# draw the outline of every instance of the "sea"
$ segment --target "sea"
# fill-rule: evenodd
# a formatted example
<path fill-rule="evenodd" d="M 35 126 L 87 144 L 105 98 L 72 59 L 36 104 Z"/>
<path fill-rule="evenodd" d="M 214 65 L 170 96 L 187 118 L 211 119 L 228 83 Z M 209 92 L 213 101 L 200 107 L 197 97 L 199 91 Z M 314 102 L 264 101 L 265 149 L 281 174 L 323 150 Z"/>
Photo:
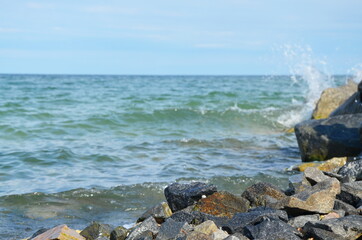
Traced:
<path fill-rule="evenodd" d="M 0 239 L 19 239 L 28 237 L 41 228 L 64 224 L 76 229 L 83 229 L 93 221 L 97 221 L 115 226 L 123 225 L 129 228 L 146 209 L 164 200 L 163 189 L 173 182 L 187 183 L 197 181 L 216 185 L 219 190 L 229 191 L 238 195 L 247 187 L 256 182 L 265 181 L 285 189 L 288 185 L 288 178 L 296 173 L 290 169 L 301 162 L 295 135 L 286 131 L 297 123 L 310 118 L 314 105 L 323 89 L 344 84 L 351 77 L 342 75 L 337 76 L 322 74 L 316 70 L 303 75 L 239 76 L 220 76 L 74 75 L 30 75 L 0 74 Z"/>

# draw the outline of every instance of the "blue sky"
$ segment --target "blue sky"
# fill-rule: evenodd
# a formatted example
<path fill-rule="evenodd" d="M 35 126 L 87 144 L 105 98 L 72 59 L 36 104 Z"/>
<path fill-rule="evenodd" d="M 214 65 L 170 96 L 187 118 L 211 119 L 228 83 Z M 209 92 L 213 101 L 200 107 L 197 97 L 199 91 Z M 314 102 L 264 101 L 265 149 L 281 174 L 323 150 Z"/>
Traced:
<path fill-rule="evenodd" d="M 98 0 L 26 1 L 21 0 L 11 1 L 0 0 L 0 73 L 48 73 L 71 74 L 242 74 L 288 74 L 298 61 L 307 61 L 311 64 L 321 64 L 334 74 L 345 74 L 362 64 L 362 0 L 356 0 L 297 0 L 206 0 L 134 0 L 130 1 L 112 0 L 102 1 Z"/>

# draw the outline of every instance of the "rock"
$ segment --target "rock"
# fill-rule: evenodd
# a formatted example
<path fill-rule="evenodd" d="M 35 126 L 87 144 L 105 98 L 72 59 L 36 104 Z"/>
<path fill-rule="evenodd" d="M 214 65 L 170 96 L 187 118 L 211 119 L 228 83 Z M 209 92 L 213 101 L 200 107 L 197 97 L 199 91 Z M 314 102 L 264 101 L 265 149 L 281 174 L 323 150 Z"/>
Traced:
<path fill-rule="evenodd" d="M 272 207 L 277 208 L 279 207 L 276 207 L 277 203 L 277 201 L 282 199 L 286 197 L 286 195 L 278 188 L 268 183 L 259 182 L 259 183 L 254 184 L 246 189 L 242 194 L 241 196 L 246 199 L 249 200 L 252 207 L 263 206 Z"/>
<path fill-rule="evenodd" d="M 277 210 L 269 208 L 261 207 L 257 207 L 259 208 L 252 209 L 248 212 L 244 213 L 238 213 L 234 215 L 232 219 L 228 221 L 226 225 L 221 228 L 226 231 L 230 234 L 237 233 L 235 232 L 243 233 L 243 229 L 245 226 L 259 222 L 265 217 L 279 219 L 284 221 L 288 221 L 288 216 L 286 212 L 282 210 Z"/>
<path fill-rule="evenodd" d="M 244 198 L 239 197 L 227 192 L 217 192 L 205 198 L 202 198 L 196 205 L 194 209 L 201 212 L 212 215 L 220 217 L 227 217 L 231 218 L 235 213 L 240 212 L 246 212 L 249 208 L 250 202 Z"/>
<path fill-rule="evenodd" d="M 224 240 L 248 240 L 250 239 L 240 233 L 235 233 L 231 235 Z"/>
<path fill-rule="evenodd" d="M 133 229 L 130 233 L 126 239 L 129 240 L 134 240 L 139 239 L 140 236 L 144 236 L 142 235 L 146 232 L 151 232 L 153 236 L 154 235 L 157 235 L 158 231 L 159 233 L 159 228 L 157 223 L 153 217 L 149 217 L 141 223 L 139 224 L 135 227 Z M 148 233 L 145 235 L 147 236 L 150 234 Z"/>
<path fill-rule="evenodd" d="M 325 220 L 330 219 L 338 218 L 342 217 L 341 215 L 336 212 L 331 212 L 325 215 L 321 216 L 321 219 Z"/>
<path fill-rule="evenodd" d="M 204 183 L 198 182 L 188 184 L 184 184 L 174 183 L 170 185 L 164 190 L 165 196 L 170 207 L 173 212 L 183 209 L 189 206 L 194 204 L 201 199 L 203 195 L 207 196 L 217 192 L 217 188 L 213 185 L 208 185 Z"/>
<path fill-rule="evenodd" d="M 154 238 L 154 233 L 152 231 L 148 230 L 144 232 L 143 232 L 134 239 L 137 240 L 153 240 Z"/>
<path fill-rule="evenodd" d="M 213 240 L 222 240 L 228 237 L 230 235 L 226 233 L 226 232 L 219 229 L 217 231 L 213 232 L 211 236 Z"/>
<path fill-rule="evenodd" d="M 351 96 L 340 106 L 331 113 L 330 116 L 336 116 L 340 115 L 353 114 L 362 113 L 361 94 L 360 92 L 356 92 Z"/>
<path fill-rule="evenodd" d="M 128 230 L 122 226 L 120 226 L 116 228 L 111 232 L 110 239 L 111 240 L 125 240 L 128 234 Z"/>
<path fill-rule="evenodd" d="M 297 228 L 301 228 L 308 222 L 314 222 L 319 221 L 320 217 L 320 215 L 318 214 L 315 214 L 311 215 L 303 215 L 291 218 L 290 220 L 289 218 L 288 224 L 289 224 L 293 227 Z"/>
<path fill-rule="evenodd" d="M 295 127 L 295 134 L 297 138 L 298 144 L 301 154 L 302 161 L 312 161 L 316 160 L 321 161 L 336 157 L 349 157 L 358 155 L 362 150 L 362 145 L 360 139 L 359 129 L 362 118 L 362 114 L 350 114 L 348 115 L 342 115 L 319 120 L 310 120 L 299 123 Z"/>
<path fill-rule="evenodd" d="M 305 169 L 304 174 L 305 178 L 307 179 L 312 186 L 316 184 L 325 180 L 329 180 L 331 178 L 325 175 L 324 175 L 322 171 L 318 169 L 313 167 L 310 167 Z"/>
<path fill-rule="evenodd" d="M 194 231 L 206 234 L 206 235 L 210 235 L 216 231 L 218 230 L 218 228 L 214 222 L 210 220 L 208 220 L 196 226 L 195 225 Z"/>
<path fill-rule="evenodd" d="M 246 236 L 252 239 L 275 240 L 275 239 L 282 240 L 299 240 L 302 239 L 296 235 L 300 234 L 297 230 L 288 224 L 280 220 L 276 219 L 268 219 L 268 218 L 263 221 L 255 225 L 247 225 L 244 230 Z"/>
<path fill-rule="evenodd" d="M 320 229 L 325 230 L 333 234 L 335 238 L 323 238 L 326 239 L 356 239 L 362 235 L 362 216 L 356 215 L 351 215 L 346 217 L 323 220 L 318 222 L 310 222 L 306 223 L 303 229 L 307 236 L 314 237 L 312 230 L 315 229 Z"/>
<path fill-rule="evenodd" d="M 186 240 L 212 240 L 211 236 L 209 236 L 203 233 L 199 232 L 194 232 L 190 233 L 187 237 Z"/>
<path fill-rule="evenodd" d="M 49 228 L 42 228 L 40 229 L 33 234 L 30 238 L 31 239 L 32 239 L 41 234 L 49 230 Z"/>
<path fill-rule="evenodd" d="M 187 212 L 187 211 L 182 210 L 180 211 L 175 213 L 170 217 L 174 220 L 180 222 L 188 222 L 186 223 L 198 225 L 208 220 L 210 220 L 214 222 L 218 227 L 220 227 L 224 225 L 229 221 L 229 217 L 219 217 L 212 215 L 196 211 L 191 212 Z"/>
<path fill-rule="evenodd" d="M 343 179 L 342 178 L 342 182 L 350 182 L 355 181 L 362 180 L 362 160 L 356 160 L 358 161 L 347 162 L 344 166 L 339 169 L 338 174 L 342 175 Z"/>
<path fill-rule="evenodd" d="M 330 178 L 330 179 L 322 181 L 313 186 L 309 189 L 304 191 L 288 197 L 283 200 L 283 204 L 286 211 L 291 215 L 301 215 L 305 213 L 326 213 L 330 212 L 333 208 L 336 195 L 340 193 L 340 184 L 338 180 L 334 178 Z"/>
<path fill-rule="evenodd" d="M 139 222 L 143 221 L 151 216 L 155 218 L 156 222 L 160 224 L 164 222 L 166 218 L 170 217 L 172 214 L 172 212 L 170 208 L 167 203 L 168 202 L 162 202 L 158 204 L 149 209 L 144 213 L 143 212 L 142 216 L 136 221 Z"/>
<path fill-rule="evenodd" d="M 110 226 L 110 225 L 98 223 L 99 222 L 93 222 L 91 225 L 87 226 L 84 230 L 79 233 L 88 240 L 109 240 L 112 229 Z"/>
<path fill-rule="evenodd" d="M 293 175 L 289 177 L 289 188 L 288 192 L 289 192 L 288 196 L 292 195 L 296 193 L 302 192 L 306 190 L 311 189 L 311 185 L 310 183 L 305 177 L 303 173 L 298 174 L 294 175 Z"/>
<path fill-rule="evenodd" d="M 327 118 L 330 114 L 333 111 L 338 107 L 344 103 L 347 99 L 357 91 L 357 82 L 356 84 L 353 80 L 349 80 L 347 84 L 336 88 L 328 88 L 323 91 L 320 98 L 317 103 L 312 115 L 312 119 L 318 119 Z"/>
<path fill-rule="evenodd" d="M 347 162 L 347 157 L 337 157 L 330 159 L 323 162 L 305 162 L 293 168 L 293 170 L 304 172 L 306 168 L 311 167 L 315 167 L 322 171 L 326 172 L 337 173 L 340 168 Z"/>
<path fill-rule="evenodd" d="M 336 199 L 334 205 L 334 210 L 343 210 L 345 213 L 345 215 L 355 215 L 359 214 L 359 211 L 353 206 L 340 200 Z"/>
<path fill-rule="evenodd" d="M 176 239 L 179 237 L 181 237 L 186 236 L 186 232 L 191 232 L 191 226 L 186 222 L 177 222 L 170 218 L 162 224 L 158 234 L 156 238 L 156 240 L 163 240 L 172 239 Z"/>
<path fill-rule="evenodd" d="M 342 237 L 329 231 L 319 228 L 311 228 L 307 230 L 309 231 L 305 233 L 305 237 L 308 237 L 308 239 L 317 240 L 344 240 L 346 239 Z"/>
<path fill-rule="evenodd" d="M 348 183 L 343 183 L 341 186 L 341 190 L 340 194 L 337 195 L 337 199 L 338 199 L 355 207 L 359 207 L 357 205 L 362 199 L 362 181 L 358 181 L 354 182 Z"/>
<path fill-rule="evenodd" d="M 47 231 L 36 236 L 33 240 L 84 240 L 86 239 L 77 232 L 76 231 L 69 228 L 65 225 L 60 225 L 48 230 Z"/>

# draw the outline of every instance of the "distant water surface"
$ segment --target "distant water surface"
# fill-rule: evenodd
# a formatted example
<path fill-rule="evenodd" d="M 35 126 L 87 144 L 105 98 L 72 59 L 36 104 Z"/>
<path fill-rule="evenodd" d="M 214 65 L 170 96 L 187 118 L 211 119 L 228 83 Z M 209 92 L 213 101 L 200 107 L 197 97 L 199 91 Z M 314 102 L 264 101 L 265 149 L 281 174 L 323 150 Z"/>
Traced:
<path fill-rule="evenodd" d="M 82 76 L 58 75 L 0 75 L 0 239 L 15 239 L 30 235 L 41 227 L 64 223 L 83 229 L 92 219 L 116 225 L 131 224 L 148 207 L 164 199 L 162 191 L 165 186 L 173 181 L 185 182 L 199 180 L 217 185 L 219 189 L 226 190 L 239 194 L 249 185 L 258 181 L 267 181 L 282 187 L 287 186 L 287 177 L 293 173 L 285 170 L 300 162 L 295 136 L 284 131 L 307 117 L 320 92 L 311 95 L 313 86 L 324 79 L 314 79 L 312 84 L 304 79 L 287 76 Z M 333 81 L 336 85 L 346 82 L 346 76 L 333 76 Z"/>

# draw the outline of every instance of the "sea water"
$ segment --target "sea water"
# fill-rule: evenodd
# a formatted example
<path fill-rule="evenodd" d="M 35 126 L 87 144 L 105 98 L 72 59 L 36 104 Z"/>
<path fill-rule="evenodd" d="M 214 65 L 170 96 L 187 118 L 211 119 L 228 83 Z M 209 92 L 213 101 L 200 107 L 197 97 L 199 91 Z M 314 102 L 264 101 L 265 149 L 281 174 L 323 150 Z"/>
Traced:
<path fill-rule="evenodd" d="M 64 223 L 74 228 L 82 229 L 93 220 L 117 226 L 131 224 L 149 207 L 164 200 L 163 189 L 172 182 L 201 181 L 216 185 L 219 189 L 239 194 L 248 186 L 259 181 L 265 181 L 283 188 L 287 186 L 289 176 L 294 173 L 286 169 L 301 162 L 294 134 L 285 131 L 299 121 L 309 118 L 314 104 L 324 87 L 345 83 L 348 76 L 324 76 L 312 69 L 306 69 L 308 74 L 285 76 L 123 76 L 65 75 L 0 75 L 0 239 L 16 239 L 29 236 L 38 229 Z"/>

